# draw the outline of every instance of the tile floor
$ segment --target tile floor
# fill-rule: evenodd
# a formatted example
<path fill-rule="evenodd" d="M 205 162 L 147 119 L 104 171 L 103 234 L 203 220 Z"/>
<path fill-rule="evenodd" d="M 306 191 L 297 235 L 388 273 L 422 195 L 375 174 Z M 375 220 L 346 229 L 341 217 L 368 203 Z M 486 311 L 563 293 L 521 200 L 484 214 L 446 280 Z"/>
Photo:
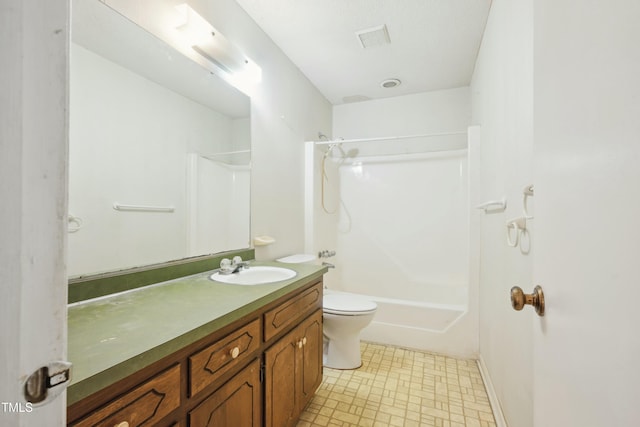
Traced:
<path fill-rule="evenodd" d="M 496 425 L 480 373 L 474 360 L 464 360 L 418 351 L 364 342 L 361 344 L 363 364 L 358 370 L 337 370 L 325 368 L 323 383 L 301 417 L 296 427 L 315 427 L 324 426 L 337 427 L 369 426 L 378 427 L 387 426 L 484 427 L 495 427 Z"/>

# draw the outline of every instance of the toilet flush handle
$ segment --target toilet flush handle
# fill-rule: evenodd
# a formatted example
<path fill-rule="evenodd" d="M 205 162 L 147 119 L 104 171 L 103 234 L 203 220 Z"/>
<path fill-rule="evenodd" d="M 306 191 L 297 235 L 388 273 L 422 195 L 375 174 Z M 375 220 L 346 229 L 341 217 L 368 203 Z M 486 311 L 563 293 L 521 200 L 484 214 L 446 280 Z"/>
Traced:
<path fill-rule="evenodd" d="M 534 288 L 533 294 L 525 294 L 519 286 L 512 287 L 510 293 L 512 306 L 515 310 L 519 311 L 523 309 L 524 305 L 532 305 L 539 316 L 544 316 L 545 308 L 545 303 L 544 294 L 542 289 L 539 285 Z"/>

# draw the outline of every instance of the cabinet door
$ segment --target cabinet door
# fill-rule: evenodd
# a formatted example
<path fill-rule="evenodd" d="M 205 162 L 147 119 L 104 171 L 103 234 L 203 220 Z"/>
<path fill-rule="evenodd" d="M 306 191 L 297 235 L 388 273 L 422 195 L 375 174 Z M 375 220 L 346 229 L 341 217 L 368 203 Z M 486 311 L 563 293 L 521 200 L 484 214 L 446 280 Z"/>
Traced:
<path fill-rule="evenodd" d="M 260 361 L 257 359 L 241 371 L 189 413 L 189 425 L 200 427 L 228 426 L 257 427 L 261 426 L 262 403 L 260 377 Z"/>
<path fill-rule="evenodd" d="M 297 394 L 297 386 L 296 363 L 298 344 L 294 330 L 278 341 L 265 352 L 265 427 L 287 427 L 295 424 L 298 415 Z"/>
<path fill-rule="evenodd" d="M 303 346 L 300 352 L 301 363 L 299 371 L 301 377 L 300 382 L 301 392 L 299 398 L 300 411 L 302 411 L 308 402 L 314 395 L 322 380 L 322 365 L 323 367 L 322 354 L 323 337 L 322 326 L 322 310 L 317 310 L 312 316 L 307 319 L 299 326 L 300 334 L 302 337 Z"/>
<path fill-rule="evenodd" d="M 318 310 L 265 352 L 265 376 L 266 382 L 265 389 L 266 427 L 283 427 L 295 425 L 304 407 L 314 394 L 322 380 L 322 310 Z"/>

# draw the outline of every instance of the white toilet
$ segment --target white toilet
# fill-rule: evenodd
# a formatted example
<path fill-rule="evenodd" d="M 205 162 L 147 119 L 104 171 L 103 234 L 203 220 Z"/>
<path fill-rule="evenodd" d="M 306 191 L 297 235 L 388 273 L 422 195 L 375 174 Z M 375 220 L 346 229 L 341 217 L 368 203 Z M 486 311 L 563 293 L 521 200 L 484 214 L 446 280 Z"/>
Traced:
<path fill-rule="evenodd" d="M 361 367 L 360 338 L 360 332 L 373 320 L 377 307 L 376 303 L 358 295 L 325 290 L 323 300 L 323 330 L 324 334 L 323 353 L 323 363 L 326 367 L 338 369 L 355 369 Z M 297 263 L 312 262 L 317 258 L 313 255 L 299 254 L 277 259 L 277 261 L 287 263 Z"/>
<path fill-rule="evenodd" d="M 326 367 L 338 369 L 355 369 L 361 367 L 360 336 L 360 331 L 372 322 L 378 306 L 374 302 L 354 294 L 325 292 L 323 299 L 323 330 L 325 338 L 323 354 L 323 363 Z"/>

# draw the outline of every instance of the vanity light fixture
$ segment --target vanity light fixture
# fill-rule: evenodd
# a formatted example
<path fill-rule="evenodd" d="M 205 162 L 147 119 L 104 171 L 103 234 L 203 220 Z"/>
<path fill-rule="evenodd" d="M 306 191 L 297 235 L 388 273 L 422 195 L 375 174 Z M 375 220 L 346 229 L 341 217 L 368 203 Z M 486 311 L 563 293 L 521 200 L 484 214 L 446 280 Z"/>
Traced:
<path fill-rule="evenodd" d="M 234 85 L 241 85 L 249 83 L 258 83 L 261 79 L 261 68 L 247 57 L 223 35 L 218 31 L 204 18 L 188 5 L 184 3 L 175 7 L 180 14 L 181 18 L 176 28 L 182 34 L 186 44 L 206 60 L 214 64 L 226 74 L 226 78 Z"/>
<path fill-rule="evenodd" d="M 185 3 L 175 6 L 180 15 L 180 22 L 175 28 L 182 32 L 186 40 L 192 45 L 197 45 L 208 42 L 214 37 L 216 32 L 212 25 L 187 4 Z"/>

